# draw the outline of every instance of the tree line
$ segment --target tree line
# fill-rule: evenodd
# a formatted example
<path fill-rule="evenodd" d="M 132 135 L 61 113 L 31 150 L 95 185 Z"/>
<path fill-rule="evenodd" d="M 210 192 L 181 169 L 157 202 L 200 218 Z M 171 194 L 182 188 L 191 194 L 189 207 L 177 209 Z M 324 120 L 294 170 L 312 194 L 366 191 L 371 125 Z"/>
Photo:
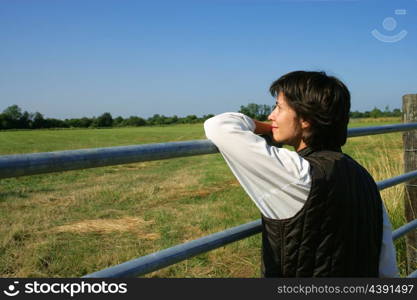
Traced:
<path fill-rule="evenodd" d="M 45 118 L 40 112 L 31 113 L 24 111 L 17 105 L 13 105 L 6 108 L 0 115 L 0 129 L 29 129 L 52 128 L 90 128 L 115 127 L 138 126 L 161 125 L 178 124 L 189 124 L 202 122 L 215 115 L 210 114 L 199 117 L 195 115 L 189 115 L 185 117 L 179 117 L 176 115 L 168 117 L 160 114 L 154 114 L 153 116 L 146 119 L 136 116 L 131 116 L 127 118 L 124 118 L 120 116 L 113 118 L 110 112 L 106 112 L 97 117 L 87 118 L 89 117 L 65 119 Z"/>
<path fill-rule="evenodd" d="M 31 113 L 23 110 L 17 105 L 13 105 L 6 108 L 0 115 L 0 129 L 30 129 L 53 128 L 96 128 L 157 125 L 184 124 L 200 123 L 215 115 L 209 114 L 198 117 L 195 115 L 189 115 L 185 117 L 171 116 L 167 116 L 156 114 L 146 119 L 138 116 L 132 116 L 125 118 L 120 116 L 113 118 L 110 112 L 106 112 L 97 117 L 87 118 L 89 117 L 65 119 L 45 118 L 40 112 Z M 273 106 L 261 104 L 250 103 L 247 105 L 242 105 L 238 111 L 250 117 L 258 120 L 265 121 L 273 109 Z M 360 118 L 369 117 L 373 118 L 384 117 L 399 117 L 402 113 L 400 109 L 395 109 L 391 112 L 386 105 L 384 112 L 375 107 L 372 111 L 359 112 L 359 111 L 350 112 L 351 118 Z"/>
<path fill-rule="evenodd" d="M 379 109 L 375 107 L 373 110 L 369 111 L 362 112 L 356 111 L 350 112 L 350 117 L 353 118 L 369 118 L 390 117 L 400 117 L 402 116 L 402 112 L 401 110 L 397 108 L 392 110 L 392 112 L 389 108 L 389 106 L 386 106 L 383 112 Z"/>
<path fill-rule="evenodd" d="M 245 106 L 241 106 L 239 112 L 244 113 L 244 114 L 261 121 L 265 121 L 270 113 L 274 108 L 274 106 L 265 105 L 261 105 L 253 103 L 251 103 Z M 391 111 L 387 105 L 383 111 L 375 107 L 373 110 L 364 112 L 354 111 L 349 113 L 351 118 L 370 118 L 391 117 L 400 117 L 402 114 L 401 110 L 397 108 Z"/>

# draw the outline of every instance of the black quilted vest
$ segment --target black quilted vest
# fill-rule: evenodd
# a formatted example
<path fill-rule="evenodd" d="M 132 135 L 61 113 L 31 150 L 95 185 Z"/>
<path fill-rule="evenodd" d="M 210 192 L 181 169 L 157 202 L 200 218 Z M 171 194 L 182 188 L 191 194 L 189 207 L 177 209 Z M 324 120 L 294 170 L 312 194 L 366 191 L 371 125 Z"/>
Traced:
<path fill-rule="evenodd" d="M 262 216 L 262 276 L 267 277 L 378 277 L 379 260 L 382 238 L 382 201 L 374 181 L 367 171 L 355 161 L 339 149 L 335 151 L 313 151 L 308 147 L 297 153 L 310 162 L 312 182 L 310 193 L 302 209 L 291 218 L 276 220 Z"/>

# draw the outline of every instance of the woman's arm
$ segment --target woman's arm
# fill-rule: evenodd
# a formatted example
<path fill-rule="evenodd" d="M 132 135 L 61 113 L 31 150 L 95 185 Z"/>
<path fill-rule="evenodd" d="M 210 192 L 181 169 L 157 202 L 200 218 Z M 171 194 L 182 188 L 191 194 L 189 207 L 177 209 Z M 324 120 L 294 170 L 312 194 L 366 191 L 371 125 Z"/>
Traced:
<path fill-rule="evenodd" d="M 269 123 L 263 122 L 253 119 L 254 122 L 256 127 L 255 128 L 254 133 L 256 134 L 267 135 L 271 135 L 272 133 L 272 127 Z"/>
<path fill-rule="evenodd" d="M 272 134 L 272 127 L 269 123 L 263 122 L 253 119 L 252 119 L 255 125 L 254 133 L 259 135 L 266 140 L 266 141 L 268 145 L 277 147 L 281 148 L 283 145 L 274 141 Z"/>
<path fill-rule="evenodd" d="M 240 113 L 223 113 L 205 121 L 204 126 L 206 135 L 218 148 L 230 168 L 244 189 L 265 216 L 276 219 L 290 217 L 300 210 L 307 197 L 309 192 L 311 180 L 309 173 L 309 163 L 295 152 L 272 146 L 263 138 L 255 133 L 270 133 L 270 124 L 256 121 Z"/>

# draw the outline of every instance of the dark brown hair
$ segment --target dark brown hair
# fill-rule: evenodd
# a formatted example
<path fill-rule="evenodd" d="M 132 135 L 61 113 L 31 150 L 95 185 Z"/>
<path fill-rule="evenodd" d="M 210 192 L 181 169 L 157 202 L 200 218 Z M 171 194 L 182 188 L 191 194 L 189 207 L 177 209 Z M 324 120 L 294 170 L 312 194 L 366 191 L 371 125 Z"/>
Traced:
<path fill-rule="evenodd" d="M 347 135 L 347 126 L 349 121 L 350 99 L 350 93 L 347 87 L 338 79 L 323 72 L 295 71 L 284 75 L 272 83 L 269 90 L 272 96 L 276 98 L 282 91 L 288 104 L 296 113 L 298 117 L 310 122 L 310 129 L 303 136 L 304 142 L 310 147 L 314 149 L 337 149 L 346 143 Z"/>

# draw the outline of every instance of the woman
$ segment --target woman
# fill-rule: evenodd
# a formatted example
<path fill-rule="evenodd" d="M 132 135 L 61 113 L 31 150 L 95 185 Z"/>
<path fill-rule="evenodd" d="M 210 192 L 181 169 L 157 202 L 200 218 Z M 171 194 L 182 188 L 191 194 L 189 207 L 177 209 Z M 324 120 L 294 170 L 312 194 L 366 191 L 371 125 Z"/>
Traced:
<path fill-rule="evenodd" d="M 271 84 L 270 92 L 276 99 L 276 107 L 269 116 L 270 124 L 257 121 L 239 113 L 224 113 L 207 120 L 204 125 L 206 135 L 217 147 L 244 189 L 260 210 L 262 217 L 262 276 L 267 277 L 397 277 L 398 273 L 392 239 L 392 228 L 375 182 L 366 170 L 341 150 L 346 141 L 350 106 L 350 94 L 346 86 L 339 80 L 322 72 L 295 71 L 283 76 Z M 257 134 L 270 135 L 275 142 L 293 146 L 294 151 L 270 145 Z"/>

